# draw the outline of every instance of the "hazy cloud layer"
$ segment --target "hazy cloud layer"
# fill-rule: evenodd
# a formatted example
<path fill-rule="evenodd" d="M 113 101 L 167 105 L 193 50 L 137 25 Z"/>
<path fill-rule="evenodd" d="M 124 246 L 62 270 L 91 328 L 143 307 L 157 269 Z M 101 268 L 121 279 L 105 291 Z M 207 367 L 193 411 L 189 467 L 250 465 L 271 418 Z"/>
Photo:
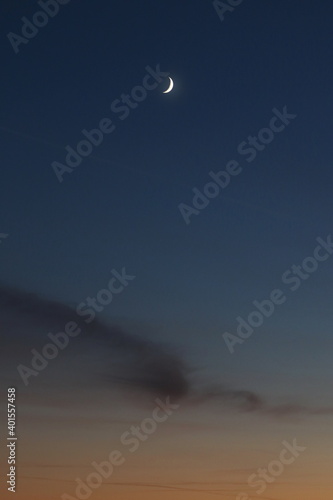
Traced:
<path fill-rule="evenodd" d="M 279 417 L 310 415 L 333 415 L 333 407 L 311 408 L 305 405 L 295 404 L 274 405 L 253 391 L 211 385 L 203 389 L 199 389 L 199 384 L 190 380 L 190 371 L 183 357 L 169 347 L 126 332 L 116 325 L 109 325 L 96 319 L 89 325 L 83 321 L 70 306 L 42 298 L 36 295 L 6 287 L 0 287 L 0 317 L 4 329 L 2 355 L 6 367 L 16 368 L 18 364 L 29 364 L 32 356 L 30 352 L 33 348 L 40 349 L 51 340 L 47 337 L 48 332 L 56 333 L 63 330 L 66 323 L 70 321 L 76 321 L 83 332 L 76 338 L 69 341 L 75 344 L 71 350 L 60 352 L 59 356 L 72 356 L 75 347 L 76 356 L 85 361 L 90 357 L 97 363 L 86 364 L 88 378 L 95 380 L 99 377 L 97 384 L 101 383 L 133 390 L 135 394 L 150 394 L 156 396 L 168 396 L 176 401 L 182 399 L 185 405 L 202 405 L 210 402 L 241 412 L 256 412 L 263 415 Z M 54 368 L 59 360 L 55 359 L 51 362 Z M 72 371 L 78 366 L 72 363 Z M 38 377 L 45 376 L 42 371 Z"/>

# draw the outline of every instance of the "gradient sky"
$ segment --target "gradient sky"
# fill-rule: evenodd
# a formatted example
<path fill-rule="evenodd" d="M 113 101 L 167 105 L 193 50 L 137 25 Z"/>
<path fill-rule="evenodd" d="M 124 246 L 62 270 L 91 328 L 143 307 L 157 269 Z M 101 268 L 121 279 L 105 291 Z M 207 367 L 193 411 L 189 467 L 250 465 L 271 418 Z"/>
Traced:
<path fill-rule="evenodd" d="M 0 232 L 9 236 L 0 240 L 1 265 L 0 314 L 3 326 L 2 389 L 14 385 L 18 391 L 19 453 L 17 500 L 60 499 L 63 492 L 74 496 L 76 476 L 83 479 L 92 471 L 91 462 L 104 460 L 112 450 L 122 447 L 126 461 L 90 498 L 94 499 L 204 500 L 218 494 L 222 500 L 236 499 L 240 492 L 270 500 L 321 500 L 332 495 L 331 471 L 328 464 L 332 454 L 332 315 L 331 298 L 333 256 L 319 263 L 318 269 L 293 293 L 281 275 L 313 254 L 319 236 L 325 240 L 332 232 L 332 45 L 331 22 L 333 10 L 330 2 L 245 0 L 221 21 L 211 1 L 179 1 L 83 0 L 61 5 L 58 14 L 15 54 L 6 34 L 21 32 L 23 15 L 30 19 L 40 9 L 36 1 L 3 0 L 1 5 L 2 109 L 0 124 L 2 147 Z M 78 321 L 84 331 L 25 387 L 17 371 L 17 364 L 29 365 L 32 349 L 42 350 L 49 332 L 60 332 L 68 320 Z M 287 300 L 231 355 L 222 336 L 224 332 L 236 333 L 237 316 L 246 316 L 277 287 L 283 291 Z M 67 144 L 74 148 L 83 137 L 81 131 L 94 129 L 107 116 L 117 128 L 59 184 L 51 165 L 53 161 L 64 162 Z M 224 170 L 229 160 L 237 160 L 243 171 L 187 225 L 178 209 L 181 202 L 191 206 L 194 187 L 203 190 L 211 171 Z M 121 434 L 153 413 L 156 398 L 170 396 L 180 407 L 132 454 L 119 443 Z M 107 286 L 113 269 L 124 269 L 135 278 L 87 327 L 75 312 L 77 305 Z M 123 120 L 109 109 L 112 102 L 142 83 L 149 67 L 158 65 L 174 79 L 174 90 L 166 95 L 167 77 Z M 246 485 L 249 476 L 278 457 L 284 440 L 294 439 L 307 449 L 259 496 Z M 269 125 L 275 107 L 281 111 L 285 105 L 296 118 L 250 163 L 237 150 L 239 144 Z M 7 468 L 2 445 L 1 472 Z"/>

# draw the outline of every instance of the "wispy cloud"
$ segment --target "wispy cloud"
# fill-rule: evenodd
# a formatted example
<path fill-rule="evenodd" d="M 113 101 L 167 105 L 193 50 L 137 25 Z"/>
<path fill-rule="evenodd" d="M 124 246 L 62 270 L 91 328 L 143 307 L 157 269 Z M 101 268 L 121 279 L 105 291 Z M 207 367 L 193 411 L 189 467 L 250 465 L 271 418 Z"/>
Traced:
<path fill-rule="evenodd" d="M 190 403 L 196 405 L 210 402 L 242 412 L 246 413 L 251 412 L 276 418 L 281 417 L 298 417 L 314 415 L 333 415 L 333 406 L 321 407 L 312 407 L 295 403 L 293 404 L 285 404 L 275 405 L 264 398 L 255 392 L 248 390 L 233 389 L 229 388 L 224 388 L 213 386 L 202 390 L 202 392 L 189 399 Z"/>
<path fill-rule="evenodd" d="M 165 346 L 126 332 L 116 325 L 109 325 L 96 319 L 88 325 L 80 318 L 72 308 L 64 304 L 42 298 L 37 295 L 4 287 L 0 287 L 0 316 L 6 327 L 7 338 L 6 347 L 3 353 L 4 358 L 9 355 L 15 365 L 23 363 L 22 356 L 23 351 L 28 362 L 30 350 L 50 341 L 47 336 L 49 331 L 58 332 L 63 330 L 65 324 L 74 320 L 79 326 L 82 332 L 79 337 L 78 353 L 87 352 L 93 356 L 96 352 L 103 351 L 103 366 L 98 370 L 105 383 L 116 384 L 126 388 L 132 388 L 138 391 L 143 391 L 158 395 L 167 395 L 176 399 L 183 397 L 189 392 L 189 384 L 187 378 L 187 368 L 181 357 L 173 350 Z M 25 337 L 24 347 L 16 349 L 16 345 L 22 342 Z"/>
<path fill-rule="evenodd" d="M 47 335 L 49 331 L 60 332 L 68 321 L 76 321 L 83 332 L 73 341 L 76 345 L 70 350 L 60 354 L 70 361 L 75 348 L 75 359 L 79 358 L 81 366 L 84 362 L 91 383 L 102 384 L 106 387 L 116 387 L 133 392 L 137 398 L 141 395 L 168 396 L 174 400 L 182 400 L 186 407 L 214 404 L 218 407 L 244 413 L 252 412 L 262 416 L 278 418 L 333 415 L 333 407 L 312 407 L 296 403 L 275 405 L 254 391 L 211 384 L 203 388 L 199 381 L 194 381 L 190 376 L 191 371 L 183 356 L 178 353 L 176 349 L 127 332 L 117 325 L 110 325 L 96 319 L 88 325 L 76 314 L 75 310 L 65 304 L 43 298 L 31 293 L 2 286 L 0 290 L 0 319 L 5 328 L 5 345 L 2 351 L 3 365 L 15 367 L 20 363 L 28 362 L 31 357 L 31 349 L 45 344 L 48 340 Z M 64 375 L 63 369 L 58 371 L 60 386 Z M 75 371 L 78 365 L 68 363 L 69 370 Z M 53 360 L 55 369 L 59 360 Z M 92 359 L 92 363 L 87 363 L 87 359 Z M 45 375 L 41 371 L 40 378 Z"/>

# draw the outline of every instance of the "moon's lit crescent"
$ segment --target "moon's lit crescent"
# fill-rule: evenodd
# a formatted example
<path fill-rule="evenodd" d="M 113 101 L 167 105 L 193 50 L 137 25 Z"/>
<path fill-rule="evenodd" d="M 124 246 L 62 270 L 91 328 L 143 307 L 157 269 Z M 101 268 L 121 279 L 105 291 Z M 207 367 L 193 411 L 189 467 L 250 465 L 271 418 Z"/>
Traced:
<path fill-rule="evenodd" d="M 170 83 L 168 89 L 162 93 L 168 93 L 173 89 L 174 83 L 172 79 L 172 78 L 169 77 Z"/>

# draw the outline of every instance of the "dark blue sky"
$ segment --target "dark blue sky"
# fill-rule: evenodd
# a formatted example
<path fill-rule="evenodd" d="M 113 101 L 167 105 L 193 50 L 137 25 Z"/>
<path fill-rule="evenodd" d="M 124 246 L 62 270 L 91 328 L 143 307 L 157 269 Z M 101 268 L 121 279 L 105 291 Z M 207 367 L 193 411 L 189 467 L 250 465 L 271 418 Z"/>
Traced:
<path fill-rule="evenodd" d="M 206 339 L 210 338 L 207 360 L 226 354 L 221 333 L 235 328 L 237 316 L 251 310 L 252 300 L 263 299 L 281 283 L 281 273 L 313 253 L 317 236 L 326 237 L 331 232 L 332 139 L 332 76 L 331 5 L 327 2 L 244 2 L 221 22 L 211 2 L 144 2 L 124 1 L 76 2 L 72 0 L 32 39 L 15 54 L 6 36 L 9 31 L 20 33 L 23 14 L 31 20 L 37 5 L 14 2 L 3 7 L 7 17 L 1 21 L 3 41 L 2 112 L 1 122 L 3 167 L 1 173 L 2 231 L 10 235 L 1 245 L 4 283 L 74 305 L 106 286 L 112 269 L 125 269 L 137 279 L 103 312 L 103 316 L 164 326 L 159 336 L 194 344 L 196 349 L 206 348 Z M 315 331 L 325 339 L 331 315 L 327 292 L 331 282 L 332 263 L 323 263 L 319 269 L 270 321 L 272 342 L 298 335 L 311 338 Z M 208 172 L 222 170 L 230 159 L 238 159 L 243 170 L 218 197 L 186 226 L 177 206 L 181 203 L 191 204 L 193 187 L 201 189 L 210 180 Z M 50 164 L 54 161 L 64 162 L 67 144 L 73 147 L 82 139 L 81 129 L 94 129 L 103 117 L 112 117 L 117 128 L 60 184 Z M 122 121 L 110 111 L 110 103 L 142 82 L 147 64 L 154 68 L 157 64 L 175 80 L 174 91 L 164 95 L 167 79 Z M 298 117 L 250 163 L 236 152 L 239 144 L 269 124 L 273 109 L 286 107 Z M 257 348 L 255 360 L 262 345 L 251 339 Z"/>
<path fill-rule="evenodd" d="M 122 470 L 116 487 L 105 485 L 114 498 L 122 498 L 122 485 L 143 481 L 160 484 L 201 485 L 208 491 L 220 483 L 225 500 L 236 497 L 256 463 L 258 467 L 276 454 L 282 440 L 295 435 L 309 450 L 308 458 L 289 473 L 265 498 L 314 500 L 320 483 L 323 498 L 329 498 L 331 472 L 322 465 L 330 453 L 332 357 L 332 308 L 331 299 L 333 255 L 313 261 L 319 237 L 326 241 L 332 231 L 333 81 L 332 2 L 245 0 L 221 21 L 211 0 L 96 0 L 70 0 L 37 34 L 15 52 L 7 36 L 9 32 L 21 34 L 23 16 L 30 20 L 40 8 L 36 1 L 2 0 L 0 7 L 2 73 L 0 122 L 2 165 L 0 170 L 1 210 L 0 237 L 0 322 L 4 327 L 3 382 L 19 386 L 22 446 L 22 481 L 32 481 L 19 499 L 36 498 L 59 498 L 65 490 L 73 494 L 74 468 L 81 478 L 89 463 L 117 444 L 125 426 L 146 417 L 156 394 L 175 398 L 182 405 L 174 421 Z M 64 323 L 78 320 L 83 333 L 24 386 L 17 365 L 31 362 L 31 349 L 42 350 L 50 332 L 64 331 Z M 65 173 L 60 183 L 51 164 L 64 163 L 68 145 L 75 149 L 83 138 L 82 129 L 94 130 L 105 117 L 111 119 L 115 128 L 71 173 Z M 239 317 L 248 319 L 256 301 L 267 300 L 274 289 L 280 289 L 286 300 L 230 354 L 223 333 L 236 334 Z M 237 161 L 242 171 L 186 225 L 178 205 L 192 206 L 195 188 L 203 192 L 212 172 L 224 171 L 231 160 Z M 100 311 L 88 328 L 74 310 L 89 297 L 94 298 L 122 268 L 135 278 Z M 175 81 L 173 90 L 165 95 L 167 76 L 123 119 L 109 107 L 143 82 L 148 68 L 158 67 Z M 260 150 L 252 162 L 243 152 L 253 136 L 267 137 L 267 128 L 284 108 L 295 117 Z M 305 263 L 319 267 L 292 291 L 290 280 L 293 266 Z M 148 486 L 141 497 L 150 500 L 149 491 Z"/>

